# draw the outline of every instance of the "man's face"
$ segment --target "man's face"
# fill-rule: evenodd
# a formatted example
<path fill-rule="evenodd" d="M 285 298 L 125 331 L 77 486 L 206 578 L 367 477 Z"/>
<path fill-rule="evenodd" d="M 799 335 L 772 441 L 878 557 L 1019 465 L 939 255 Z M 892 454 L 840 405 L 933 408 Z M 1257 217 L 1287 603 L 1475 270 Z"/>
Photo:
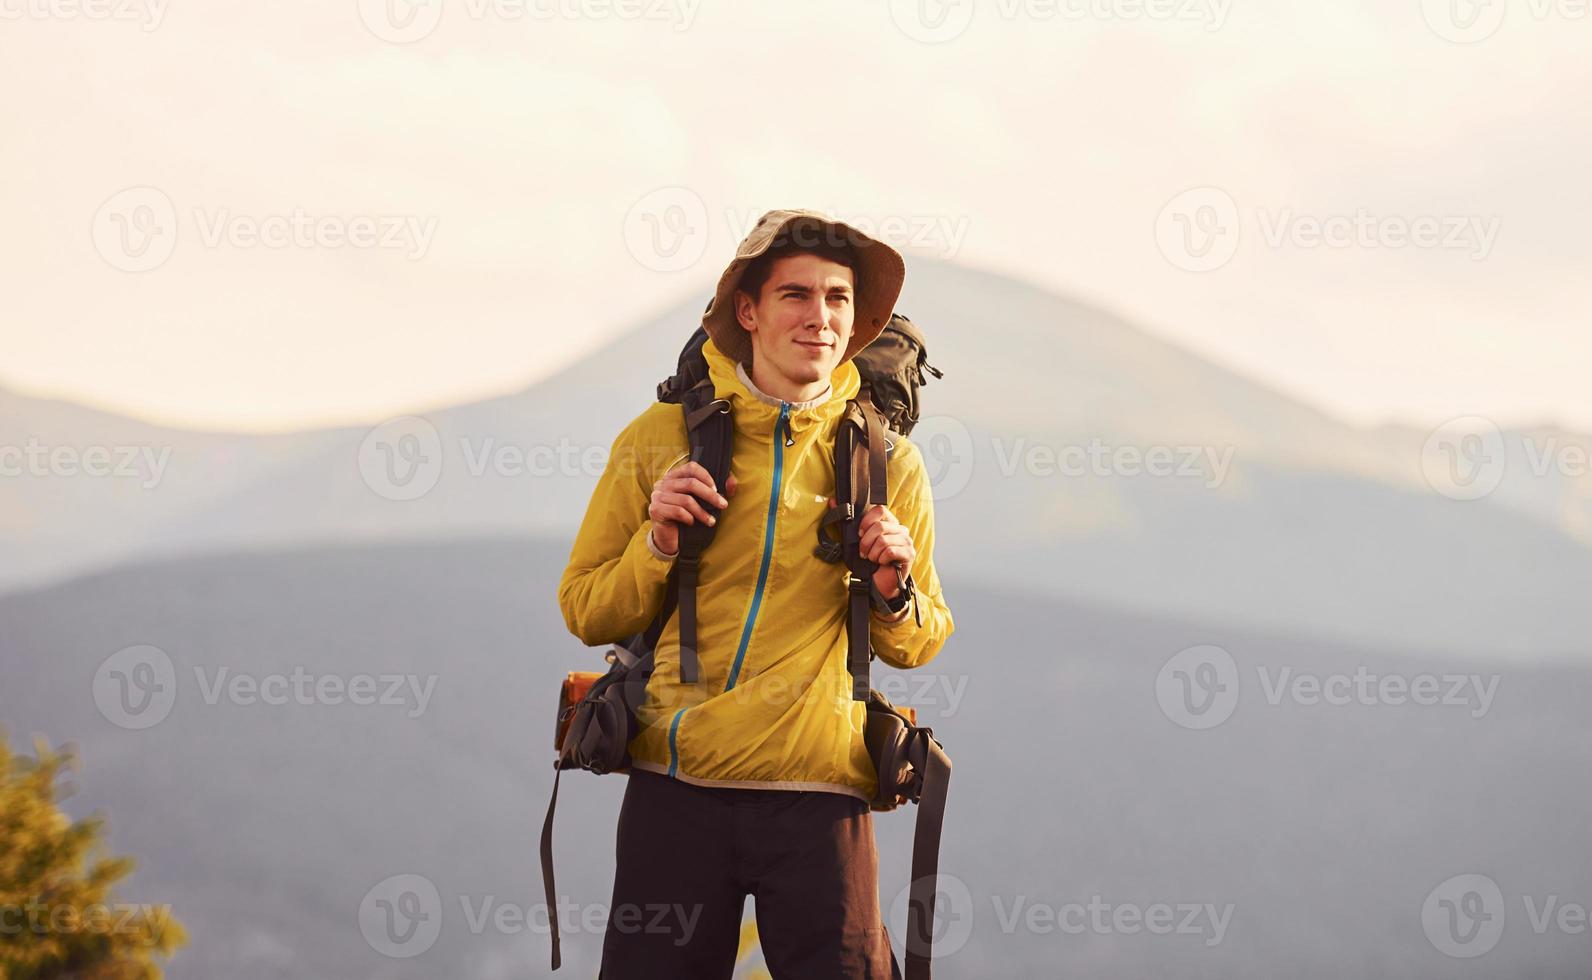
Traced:
<path fill-rule="evenodd" d="M 848 267 L 815 255 L 801 254 L 778 258 L 757 299 L 739 290 L 735 295 L 737 318 L 743 329 L 750 331 L 756 362 L 798 385 L 826 381 L 842 360 L 852 333 L 855 311 L 854 276 Z"/>

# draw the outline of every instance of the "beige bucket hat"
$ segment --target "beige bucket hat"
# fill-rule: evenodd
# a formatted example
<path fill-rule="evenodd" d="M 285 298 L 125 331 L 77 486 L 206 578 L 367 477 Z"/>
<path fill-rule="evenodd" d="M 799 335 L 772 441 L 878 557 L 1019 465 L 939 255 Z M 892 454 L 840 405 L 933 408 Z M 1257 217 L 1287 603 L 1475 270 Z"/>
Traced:
<path fill-rule="evenodd" d="M 786 233 L 799 244 L 844 244 L 852 247 L 857 257 L 857 292 L 853 332 L 840 363 L 844 363 L 875 340 L 890 318 L 904 282 L 905 264 L 898 250 L 863 233 L 849 225 L 813 210 L 789 209 L 766 212 L 737 248 L 736 256 L 721 275 L 713 301 L 703 316 L 701 324 L 720 352 L 749 366 L 752 358 L 752 342 L 749 333 L 739 325 L 734 310 L 733 295 L 748 264 L 770 248 L 781 235 Z"/>

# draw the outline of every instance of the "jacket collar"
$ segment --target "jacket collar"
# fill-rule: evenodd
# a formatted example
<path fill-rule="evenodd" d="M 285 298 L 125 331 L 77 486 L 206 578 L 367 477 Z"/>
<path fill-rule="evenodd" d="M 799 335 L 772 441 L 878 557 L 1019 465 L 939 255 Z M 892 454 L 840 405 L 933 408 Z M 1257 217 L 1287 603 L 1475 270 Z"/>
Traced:
<path fill-rule="evenodd" d="M 735 364 L 736 377 L 749 392 L 759 400 L 777 409 L 788 404 L 793 411 L 817 406 L 828 399 L 833 389 L 832 383 L 826 386 L 820 395 L 811 400 L 786 402 L 778 397 L 763 392 L 751 377 L 744 364 L 738 361 Z"/>
<path fill-rule="evenodd" d="M 811 424 L 826 424 L 839 418 L 844 413 L 847 401 L 855 397 L 860 389 L 860 374 L 850 358 L 832 371 L 830 387 L 826 394 L 810 402 L 786 402 L 757 389 L 740 363 L 727 356 L 709 339 L 704 344 L 702 350 L 717 397 L 729 399 L 736 424 L 754 431 L 769 432 L 783 406 L 790 406 L 789 418 L 793 434 Z"/>

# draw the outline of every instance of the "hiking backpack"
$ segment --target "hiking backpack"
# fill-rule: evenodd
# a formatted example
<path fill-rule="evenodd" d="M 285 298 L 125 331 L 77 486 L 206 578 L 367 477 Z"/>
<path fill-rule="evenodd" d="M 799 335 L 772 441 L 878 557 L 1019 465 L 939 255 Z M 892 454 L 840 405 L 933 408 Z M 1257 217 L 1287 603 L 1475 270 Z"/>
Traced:
<path fill-rule="evenodd" d="M 917 726 L 911 709 L 902 712 L 871 686 L 869 620 L 873 574 L 879 566 L 860 555 L 860 518 L 873 504 L 887 504 L 887 462 L 895 447 L 886 432 L 907 436 L 920 418 L 919 387 L 944 373 L 929 364 L 922 333 L 907 317 L 895 313 L 877 338 L 853 357 L 862 381 L 858 393 L 846 406 L 835 437 L 836 504 L 819 524 L 814 553 L 825 562 L 846 564 L 848 571 L 847 664 L 854 700 L 866 703 L 865 741 L 878 774 L 879 790 L 869 808 L 886 812 L 907 801 L 919 804 L 913 851 L 906 945 L 908 980 L 929 980 L 940 838 L 951 763 L 930 728 Z M 653 668 L 656 645 L 670 616 L 678 610 L 680 682 L 699 683 L 696 601 L 701 555 L 714 538 L 714 525 L 694 522 L 679 525 L 678 551 L 668 577 L 663 606 L 645 630 L 609 648 L 604 657 L 612 666 L 603 674 L 572 672 L 564 683 L 555 735 L 555 780 L 541 839 L 541 860 L 548 908 L 555 904 L 551 833 L 561 771 L 575 767 L 599 773 L 629 771 L 628 744 L 638 730 L 636 720 Z M 699 326 L 682 349 L 675 374 L 657 384 L 658 401 L 681 404 L 691 449 L 690 457 L 711 473 L 715 486 L 725 486 L 730 472 L 733 431 L 729 400 L 717 398 L 702 350 L 708 334 Z M 910 575 L 900 582 L 918 625 L 922 625 L 915 586 Z M 559 930 L 551 927 L 552 970 L 561 965 Z M 721 509 L 701 500 L 705 512 L 717 517 Z"/>

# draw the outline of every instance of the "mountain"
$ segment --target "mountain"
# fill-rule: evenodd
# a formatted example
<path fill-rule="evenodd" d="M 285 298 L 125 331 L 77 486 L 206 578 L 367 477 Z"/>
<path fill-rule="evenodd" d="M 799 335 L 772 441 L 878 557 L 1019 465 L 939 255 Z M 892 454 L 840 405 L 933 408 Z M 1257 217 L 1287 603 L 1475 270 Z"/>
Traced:
<path fill-rule="evenodd" d="M 1570 433 L 1542 451 L 1531 433 L 1500 433 L 1503 450 L 1526 459 L 1550 451 L 1550 470 L 1512 462 L 1491 494 L 1462 500 L 1440 481 L 1441 455 L 1425 432 L 1350 427 L 1276 390 L 1209 362 L 1097 308 L 997 274 L 916 258 L 899 307 L 924 327 L 943 377 L 923 389 L 927 415 L 914 432 L 934 479 L 941 563 L 979 580 L 1109 605 L 1346 640 L 1461 650 L 1478 657 L 1580 656 L 1592 626 L 1592 549 L 1588 549 L 1592 484 L 1574 470 Z M 520 393 L 424 413 L 423 418 L 268 438 L 133 431 L 121 439 L 173 449 L 166 478 L 148 492 L 80 478 L 21 481 L 0 490 L 12 519 L 0 584 L 19 589 L 117 561 L 228 550 L 496 534 L 535 534 L 570 541 L 615 434 L 649 403 L 702 309 L 694 298 Z M 34 407 L 28 427 L 55 444 L 98 436 L 110 419 L 68 417 L 60 406 Z"/>
<path fill-rule="evenodd" d="M 1001 592 L 948 567 L 944 587 L 958 627 L 941 655 L 915 672 L 875 671 L 875 684 L 920 712 L 955 761 L 943 851 L 938 977 L 958 977 L 1445 978 L 1584 976 L 1586 937 L 1552 923 L 1537 933 L 1529 909 L 1592 902 L 1592 867 L 1584 859 L 1588 717 L 1592 664 L 1476 664 L 1447 651 L 1354 646 L 1154 614 L 1114 612 L 1036 592 Z M 79 744 L 84 761 L 69 812 L 106 811 L 111 849 L 140 859 L 122 901 L 169 902 L 194 939 L 168 970 L 171 978 L 503 978 L 547 975 L 547 935 L 518 925 L 542 901 L 536 841 L 551 785 L 551 738 L 557 687 L 566 670 L 599 668 L 598 654 L 567 635 L 555 604 L 564 544 L 496 536 L 488 539 L 214 555 L 146 563 L 0 599 L 0 719 L 19 748 L 34 733 Z M 562 976 L 594 975 L 611 884 L 614 823 L 625 780 L 574 772 L 562 779 L 556 835 L 559 893 L 570 909 Z M 1442 883 L 1471 872 L 1496 881 L 1508 911 L 1497 948 L 1477 959 L 1444 956 L 1421 912 Z M 1174 654 L 1208 644 L 1231 656 L 1229 718 L 1204 730 L 1184 727 Z M 379 886 L 398 875 L 419 875 L 436 890 L 409 911 L 436 917 L 435 944 L 382 949 Z M 876 814 L 883 903 L 899 938 L 914 812 Z M 1310 694 L 1310 677 L 1326 691 L 1363 671 L 1369 695 L 1338 705 Z M 1163 905 L 1174 911 L 1163 936 L 1141 926 Z M 1441 699 L 1456 703 L 1408 703 L 1425 677 Z M 365 676 L 376 704 L 348 702 Z M 1092 921 L 1090 903 L 1125 911 Z"/>

